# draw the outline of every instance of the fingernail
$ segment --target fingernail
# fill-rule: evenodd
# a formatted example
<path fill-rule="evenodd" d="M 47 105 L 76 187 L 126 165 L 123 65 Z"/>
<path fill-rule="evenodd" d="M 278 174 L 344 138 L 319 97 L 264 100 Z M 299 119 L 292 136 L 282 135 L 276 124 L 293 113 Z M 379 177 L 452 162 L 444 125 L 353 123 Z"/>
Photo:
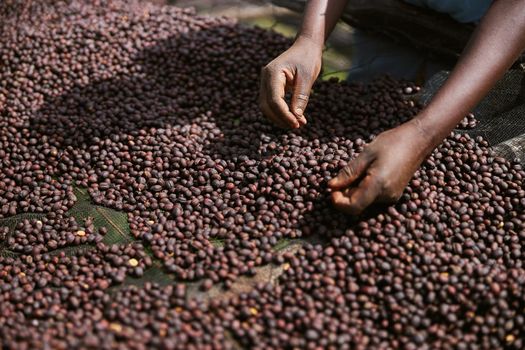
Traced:
<path fill-rule="evenodd" d="M 296 108 L 295 111 L 296 115 L 301 116 L 302 116 L 303 110 L 300 108 Z"/>

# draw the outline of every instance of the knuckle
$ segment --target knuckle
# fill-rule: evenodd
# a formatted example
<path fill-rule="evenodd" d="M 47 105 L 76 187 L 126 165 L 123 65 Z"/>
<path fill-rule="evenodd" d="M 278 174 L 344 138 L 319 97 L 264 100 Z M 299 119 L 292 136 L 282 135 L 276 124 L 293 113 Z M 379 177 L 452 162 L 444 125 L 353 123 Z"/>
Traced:
<path fill-rule="evenodd" d="M 403 191 L 399 191 L 394 184 L 392 180 L 384 179 L 380 186 L 382 196 L 385 202 L 396 202 L 401 196 Z"/>
<path fill-rule="evenodd" d="M 342 201 L 340 197 L 338 197 L 333 193 L 332 192 L 331 199 L 331 200 L 333 204 L 336 208 L 339 208 L 342 203 Z"/>
<path fill-rule="evenodd" d="M 270 62 L 265 66 L 261 68 L 261 73 L 264 75 L 269 76 L 273 73 L 274 69 L 274 66 L 272 62 Z"/>
<path fill-rule="evenodd" d="M 378 194 L 382 195 L 383 194 L 391 193 L 392 191 L 392 181 L 389 179 L 381 175 L 376 175 L 372 178 L 371 182 L 371 186 L 377 190 Z"/>
<path fill-rule="evenodd" d="M 391 185 L 391 181 L 387 178 L 381 175 L 376 175 L 376 176 L 372 178 L 373 185 L 377 187 L 382 191 L 380 192 L 388 192 L 390 189 Z"/>
<path fill-rule="evenodd" d="M 270 64 L 267 65 L 262 67 L 261 70 L 261 74 L 263 77 L 267 77 L 271 75 L 272 68 Z"/>
<path fill-rule="evenodd" d="M 306 77 L 310 77 L 312 74 L 312 68 L 306 65 L 302 64 L 297 64 L 296 67 L 296 72 L 302 76 Z"/>
<path fill-rule="evenodd" d="M 342 175 L 346 177 L 350 178 L 354 176 L 355 172 L 354 168 L 352 164 L 347 164 L 341 171 Z"/>
<path fill-rule="evenodd" d="M 309 98 L 310 97 L 306 94 L 300 92 L 295 95 L 295 99 L 297 104 L 306 104 L 308 102 Z"/>

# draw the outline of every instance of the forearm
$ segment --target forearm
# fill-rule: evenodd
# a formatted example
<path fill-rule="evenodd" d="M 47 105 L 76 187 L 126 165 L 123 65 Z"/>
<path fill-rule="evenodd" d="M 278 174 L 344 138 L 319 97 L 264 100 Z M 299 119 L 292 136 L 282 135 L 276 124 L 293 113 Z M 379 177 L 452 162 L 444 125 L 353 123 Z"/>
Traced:
<path fill-rule="evenodd" d="M 427 107 L 423 109 L 416 119 L 419 124 L 432 138 L 432 147 L 437 146 L 451 131 L 468 112 L 472 110 L 502 76 L 518 57 L 525 48 L 525 0 L 498 0 L 492 6 L 482 20 L 464 51 L 456 66 L 445 83 L 433 98 Z"/>
<path fill-rule="evenodd" d="M 305 8 L 302 25 L 299 32 L 298 37 L 303 37 L 311 39 L 322 47 L 326 39 L 330 34 L 340 17 L 348 1 L 349 0 L 309 0 Z"/>

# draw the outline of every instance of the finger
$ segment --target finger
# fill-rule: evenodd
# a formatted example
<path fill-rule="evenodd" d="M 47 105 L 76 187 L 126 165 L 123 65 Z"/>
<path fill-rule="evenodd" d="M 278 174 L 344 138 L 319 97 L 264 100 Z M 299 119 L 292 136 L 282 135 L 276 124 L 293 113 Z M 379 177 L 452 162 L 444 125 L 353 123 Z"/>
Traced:
<path fill-rule="evenodd" d="M 288 125 L 282 121 L 275 115 L 273 111 L 268 104 L 268 99 L 266 86 L 265 77 L 263 76 L 260 86 L 259 98 L 259 102 L 260 108 L 265 117 L 271 121 L 272 123 L 281 128 L 288 128 Z"/>
<path fill-rule="evenodd" d="M 401 197 L 403 193 L 403 191 L 398 192 L 386 191 L 382 191 L 384 192 L 380 194 L 376 200 L 376 202 L 380 203 L 389 204 L 393 204 L 397 202 Z"/>
<path fill-rule="evenodd" d="M 287 73 L 286 75 L 286 79 L 285 92 L 286 94 L 291 93 L 292 93 L 294 88 L 293 85 L 293 78 L 290 78 Z"/>
<path fill-rule="evenodd" d="M 294 84 L 294 80 L 293 75 L 289 74 L 289 72 L 285 71 L 286 79 L 287 83 L 286 84 L 285 90 L 286 94 L 290 93 L 294 94 L 293 93 L 295 89 Z M 292 114 L 294 114 L 300 125 L 301 126 L 307 125 L 307 121 L 305 116 L 303 115 L 297 115 L 297 114 L 293 112 L 293 107 L 292 103 L 290 105 Z M 293 101 L 293 95 L 292 97 L 292 101 Z"/>
<path fill-rule="evenodd" d="M 268 92 L 268 104 L 272 111 L 275 116 L 285 123 L 290 127 L 294 128 L 298 128 L 300 125 L 297 119 L 294 114 L 290 112 L 289 108 L 285 100 L 285 88 L 287 79 L 284 72 L 280 72 L 277 74 L 271 74 L 270 78 L 267 81 L 266 91 Z"/>
<path fill-rule="evenodd" d="M 334 191 L 332 194 L 332 200 L 335 207 L 339 210 L 352 215 L 358 215 L 378 198 L 380 194 L 380 187 L 372 176 L 367 176 L 359 183 L 358 187 L 345 190 L 346 191 Z"/>
<path fill-rule="evenodd" d="M 276 116 L 275 115 L 273 111 L 268 105 L 264 99 L 264 97 L 262 97 L 260 103 L 260 107 L 265 117 L 275 125 L 281 128 L 289 129 L 287 128 L 289 128 L 288 124 L 285 123 Z"/>
<path fill-rule="evenodd" d="M 343 192 L 339 191 L 332 191 L 331 196 L 332 202 L 335 208 L 341 211 L 346 212 L 346 208 L 350 206 L 350 197 L 343 194 Z"/>
<path fill-rule="evenodd" d="M 302 126 L 303 126 L 307 124 L 307 120 L 305 116 L 304 115 L 297 118 L 297 119 L 301 127 Z"/>
<path fill-rule="evenodd" d="M 351 161 L 342 169 L 340 171 L 336 177 L 332 179 L 328 182 L 328 186 L 333 189 L 340 189 L 345 188 L 349 186 L 356 180 L 364 174 L 370 162 L 370 158 L 364 152 L 355 159 Z"/>
<path fill-rule="evenodd" d="M 266 113 L 267 119 L 268 119 L 276 126 L 283 129 L 290 129 L 290 126 L 286 123 L 281 120 L 281 119 L 274 115 L 273 111 L 268 107 L 268 112 Z"/>
<path fill-rule="evenodd" d="M 304 78 L 301 74 L 296 74 L 295 81 L 294 90 L 292 95 L 291 104 L 291 109 L 294 115 L 298 118 L 302 117 L 304 120 L 304 111 L 306 108 L 311 90 L 312 84 L 310 80 Z"/>
<path fill-rule="evenodd" d="M 261 110 L 266 118 L 270 121 L 275 125 L 281 128 L 289 128 L 289 127 L 286 123 L 282 122 L 279 118 L 275 116 L 272 110 L 265 101 L 261 101 L 260 106 Z"/>

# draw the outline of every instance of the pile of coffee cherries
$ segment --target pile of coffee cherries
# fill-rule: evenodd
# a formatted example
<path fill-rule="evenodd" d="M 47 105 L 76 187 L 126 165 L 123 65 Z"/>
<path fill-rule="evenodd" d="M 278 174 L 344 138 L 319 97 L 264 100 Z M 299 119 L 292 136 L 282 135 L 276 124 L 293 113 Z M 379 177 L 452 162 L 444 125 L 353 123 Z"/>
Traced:
<path fill-rule="evenodd" d="M 375 136 L 412 118 L 420 109 L 409 97 L 418 87 L 385 77 L 364 86 L 334 80 L 316 83 L 306 112 L 308 125 L 296 131 L 279 130 L 263 117 L 257 105 L 260 69 L 289 46 L 290 40 L 269 31 L 239 25 L 227 18 L 200 17 L 190 10 L 133 1 L 112 0 L 30 1 L 9 0 L 0 4 L 0 178 L 0 288 L 0 341 L 3 347 L 22 349 L 53 348 L 236 348 L 427 349 L 440 348 L 477 349 L 524 347 L 525 268 L 522 262 L 525 246 L 525 174 L 520 165 L 494 156 L 485 140 L 453 133 L 428 158 L 414 176 L 399 202 L 391 207 L 374 207 L 359 217 L 349 217 L 332 209 L 326 184 L 349 160 L 357 156 Z M 75 188 L 86 188 L 93 204 L 126 213 L 131 233 L 129 241 L 109 243 L 103 239 L 109 228 L 95 227 L 90 217 L 81 223 L 69 214 L 76 201 Z M 249 292 L 226 298 L 195 298 L 190 286 L 197 285 L 201 291 L 231 287 L 241 276 L 250 277 L 267 264 L 279 265 L 284 273 L 273 283 L 260 283 Z M 303 243 L 299 251 L 282 253 L 275 248 L 295 240 Z M 152 270 L 170 276 L 170 283 L 156 281 Z M 23 217 L 15 226 L 2 224 Z"/>

